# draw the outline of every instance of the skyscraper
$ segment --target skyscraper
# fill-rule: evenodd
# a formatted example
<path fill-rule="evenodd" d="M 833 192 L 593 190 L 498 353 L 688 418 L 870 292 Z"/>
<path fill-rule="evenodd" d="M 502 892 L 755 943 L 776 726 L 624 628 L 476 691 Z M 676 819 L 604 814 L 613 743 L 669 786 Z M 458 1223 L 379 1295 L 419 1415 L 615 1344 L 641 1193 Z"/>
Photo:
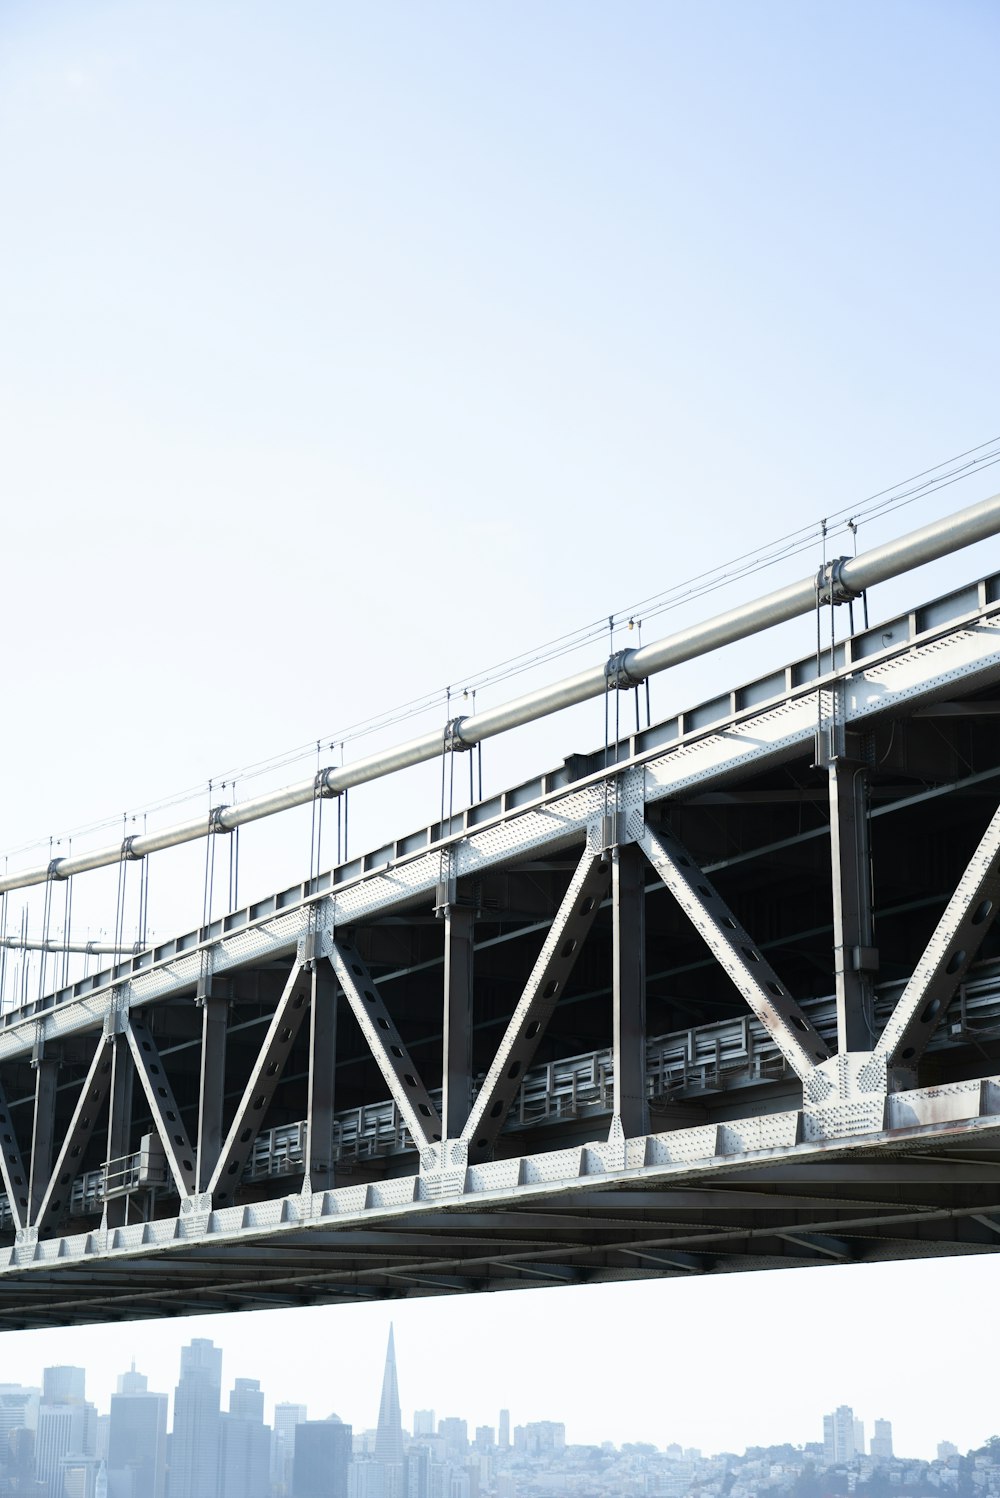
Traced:
<path fill-rule="evenodd" d="M 309 1421 L 298 1423 L 294 1428 L 294 1452 L 292 1498 L 348 1498 L 348 1475 L 352 1454 L 352 1427 L 341 1422 L 337 1416 L 333 1415 L 324 1421 Z"/>
<path fill-rule="evenodd" d="M 218 1498 L 221 1372 L 222 1352 L 208 1339 L 194 1339 L 190 1345 L 182 1349 L 180 1377 L 175 1393 L 170 1463 L 169 1498 Z"/>
<path fill-rule="evenodd" d="M 501 1449 L 506 1450 L 510 1447 L 510 1414 L 508 1409 L 501 1409 L 499 1416 L 499 1436 L 498 1443 Z"/>
<path fill-rule="evenodd" d="M 146 1376 L 136 1372 L 134 1363 L 130 1371 L 119 1376 L 116 1393 L 111 1396 L 108 1435 L 107 1469 L 109 1498 L 164 1498 L 166 1477 L 167 1394 L 148 1392 Z"/>
<path fill-rule="evenodd" d="M 77 1368 L 57 1367 L 43 1370 L 43 1397 L 38 1409 L 35 1448 L 36 1477 L 43 1483 L 50 1498 L 62 1498 L 63 1489 L 61 1469 L 63 1460 L 68 1456 L 85 1457 L 93 1456 L 96 1432 L 96 1409 L 85 1401 L 85 1371 Z"/>
<path fill-rule="evenodd" d="M 404 1456 L 401 1421 L 401 1414 L 395 1358 L 393 1326 L 390 1325 L 376 1437 L 375 1458 L 379 1463 L 402 1464 Z"/>
<path fill-rule="evenodd" d="M 257 1380 L 237 1378 L 231 1395 L 229 1413 L 221 1415 L 221 1422 L 219 1498 L 270 1498 L 270 1428 L 263 1424 L 264 1397 Z"/>
<path fill-rule="evenodd" d="M 855 1439 L 856 1429 L 860 1422 L 855 1421 L 853 1410 L 847 1406 L 839 1406 L 835 1412 L 824 1417 L 824 1460 L 827 1467 L 852 1461 L 855 1455 Z"/>

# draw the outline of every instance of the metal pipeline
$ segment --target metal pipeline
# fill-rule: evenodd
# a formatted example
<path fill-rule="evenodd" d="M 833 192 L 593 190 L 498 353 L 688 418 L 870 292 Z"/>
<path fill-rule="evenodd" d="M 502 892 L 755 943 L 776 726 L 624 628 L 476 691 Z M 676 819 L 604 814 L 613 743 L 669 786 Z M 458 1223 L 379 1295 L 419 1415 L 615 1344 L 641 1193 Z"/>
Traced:
<path fill-rule="evenodd" d="M 464 748 L 574 705 L 602 696 L 610 687 L 634 685 L 663 670 L 813 611 L 824 592 L 832 592 L 834 602 L 854 597 L 878 583 L 1000 533 L 1000 495 L 996 495 L 858 556 L 829 563 L 825 570 L 636 650 L 619 651 L 611 660 L 501 705 L 455 720 L 451 724 L 344 767 L 330 768 L 288 787 L 169 827 L 86 853 L 63 858 L 0 878 L 0 892 L 30 887 L 134 859 L 216 833 L 229 833 L 238 827 L 436 758 L 448 749 Z"/>
<path fill-rule="evenodd" d="M 94 941 L 71 941 L 67 943 L 55 938 L 48 939 L 12 936 L 0 938 L 0 947 L 11 950 L 39 951 L 58 955 L 65 953 L 84 955 L 111 956 L 133 956 L 145 949 L 141 943 L 134 943 L 122 946 Z"/>

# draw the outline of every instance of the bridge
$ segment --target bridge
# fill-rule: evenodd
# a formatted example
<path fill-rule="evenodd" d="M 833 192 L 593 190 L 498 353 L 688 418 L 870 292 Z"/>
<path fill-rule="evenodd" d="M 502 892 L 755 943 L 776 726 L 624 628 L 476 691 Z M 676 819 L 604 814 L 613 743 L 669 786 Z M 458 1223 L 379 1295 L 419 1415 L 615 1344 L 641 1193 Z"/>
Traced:
<path fill-rule="evenodd" d="M 836 631 L 837 620 L 872 582 L 1000 531 L 1000 500 L 990 501 L 642 651 L 621 652 L 595 670 L 372 760 L 148 838 L 6 877 L 5 890 L 58 879 L 232 827 L 431 756 L 460 756 L 482 738 L 591 695 L 629 693 L 653 670 L 810 610 L 828 638 L 809 654 L 303 881 L 2 1013 L 0 1028 L 0 1329 L 183 1314 L 1000 1250 L 1000 649 L 1000 572 L 867 628 Z"/>

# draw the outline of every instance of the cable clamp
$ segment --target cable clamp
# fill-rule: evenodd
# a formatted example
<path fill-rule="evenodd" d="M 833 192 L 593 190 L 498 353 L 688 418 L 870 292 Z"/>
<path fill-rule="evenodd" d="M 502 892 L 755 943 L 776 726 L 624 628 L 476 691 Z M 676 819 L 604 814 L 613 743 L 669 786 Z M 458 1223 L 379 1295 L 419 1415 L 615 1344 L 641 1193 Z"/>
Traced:
<path fill-rule="evenodd" d="M 48 881 L 52 881 L 61 880 L 68 877 L 61 872 L 61 866 L 64 860 L 59 858 L 54 858 L 48 863 L 46 877 Z"/>
<path fill-rule="evenodd" d="M 210 809 L 208 817 L 208 833 L 216 835 L 229 834 L 234 830 L 224 825 L 223 818 L 225 813 L 230 809 L 228 805 L 220 805 Z"/>
<path fill-rule="evenodd" d="M 314 799 L 331 799 L 342 793 L 332 789 L 329 785 L 326 778 L 330 772 L 329 768 L 317 771 L 314 778 Z"/>
<path fill-rule="evenodd" d="M 843 568 L 851 559 L 845 555 L 832 560 L 818 571 L 816 583 L 817 595 L 817 603 L 821 605 L 835 605 L 852 602 L 861 596 L 862 590 L 852 588 L 843 578 Z"/>
<path fill-rule="evenodd" d="M 470 750 L 474 745 L 464 740 L 462 733 L 462 726 L 466 720 L 466 714 L 449 720 L 444 729 L 444 751 L 449 752 Z"/>
<path fill-rule="evenodd" d="M 135 850 L 134 845 L 138 835 L 134 834 L 125 838 L 122 843 L 120 853 L 120 857 L 122 861 L 134 861 L 141 860 L 143 855 Z"/>
<path fill-rule="evenodd" d="M 623 649 L 609 656 L 604 668 L 605 682 L 608 689 L 627 690 L 639 686 L 641 678 L 633 677 L 628 670 L 628 662 L 635 652 L 628 649 Z"/>

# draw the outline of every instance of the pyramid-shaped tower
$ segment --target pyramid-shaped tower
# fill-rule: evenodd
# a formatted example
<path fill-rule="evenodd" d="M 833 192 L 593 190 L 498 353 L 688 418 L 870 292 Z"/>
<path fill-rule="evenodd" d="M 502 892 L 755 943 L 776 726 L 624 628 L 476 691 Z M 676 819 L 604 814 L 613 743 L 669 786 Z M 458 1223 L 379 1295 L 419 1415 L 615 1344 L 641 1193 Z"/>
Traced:
<path fill-rule="evenodd" d="M 375 1445 L 375 1458 L 377 1462 L 392 1463 L 402 1463 L 404 1459 L 400 1404 L 396 1369 L 393 1326 L 390 1326 Z"/>

